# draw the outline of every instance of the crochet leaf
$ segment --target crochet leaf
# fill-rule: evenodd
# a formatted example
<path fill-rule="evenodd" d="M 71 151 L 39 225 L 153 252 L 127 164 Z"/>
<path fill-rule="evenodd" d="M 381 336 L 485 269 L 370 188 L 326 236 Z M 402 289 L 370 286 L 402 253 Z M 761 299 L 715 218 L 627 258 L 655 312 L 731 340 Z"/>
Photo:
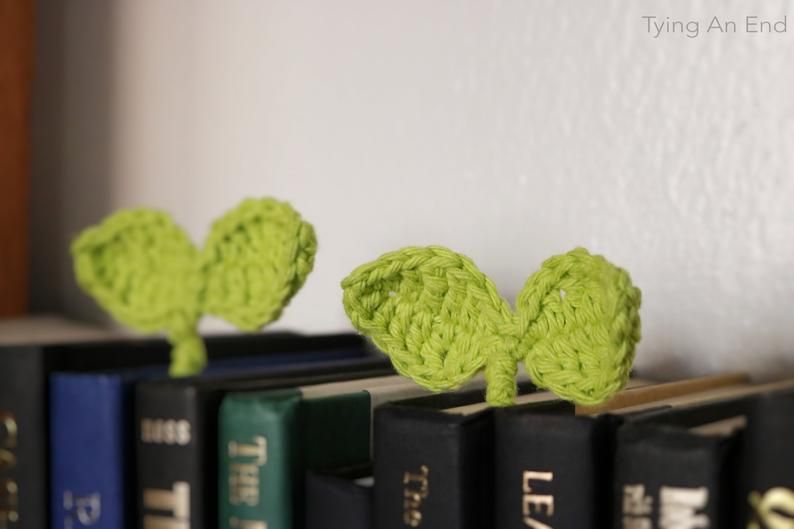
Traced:
<path fill-rule="evenodd" d="M 82 288 L 119 321 L 144 332 L 165 331 L 173 346 L 170 372 L 174 377 L 199 373 L 206 363 L 206 350 L 196 327 L 200 318 L 206 310 L 222 317 L 244 330 L 255 330 L 279 316 L 283 307 L 302 285 L 312 267 L 316 246 L 314 231 L 289 205 L 271 199 L 247 200 L 214 224 L 203 252 L 197 250 L 182 230 L 175 225 L 167 214 L 145 209 L 122 211 L 111 216 L 99 225 L 85 230 L 73 243 L 72 252 L 77 279 Z"/>
<path fill-rule="evenodd" d="M 383 256 L 358 268 L 343 281 L 345 310 L 354 326 L 388 354 L 400 373 L 433 390 L 442 390 L 456 387 L 484 367 L 487 386 L 486 399 L 491 405 L 504 406 L 515 402 L 517 363 L 523 360 L 534 383 L 578 404 L 591 405 L 605 401 L 626 384 L 633 360 L 635 346 L 640 338 L 640 291 L 632 285 L 629 275 L 600 256 L 593 256 L 582 248 L 548 259 L 539 271 L 529 278 L 517 301 L 517 311 L 513 313 L 492 284 L 466 257 L 441 247 L 418 248 L 410 247 Z"/>
<path fill-rule="evenodd" d="M 443 390 L 458 387 L 484 366 L 489 352 L 500 347 L 499 324 L 510 316 L 509 307 L 498 294 L 492 282 L 466 257 L 441 247 L 412 247 L 384 255 L 378 259 L 355 270 L 342 282 L 344 307 L 354 326 L 361 332 L 371 337 L 375 344 L 389 356 L 398 372 L 413 379 L 420 385 L 435 390 Z"/>
<path fill-rule="evenodd" d="M 518 356 L 524 358 L 528 372 L 537 386 L 550 389 L 562 398 L 586 405 L 602 402 L 626 385 L 633 360 L 635 345 L 640 340 L 640 325 L 639 310 L 641 299 L 640 290 L 634 287 L 627 272 L 611 264 L 601 256 L 591 255 L 585 249 L 579 248 L 566 254 L 553 257 L 544 262 L 540 270 L 530 277 L 517 298 Z"/>
<path fill-rule="evenodd" d="M 77 281 L 83 289 L 93 296 L 102 307 L 121 322 L 141 331 L 150 332 L 163 330 L 172 333 L 182 333 L 195 326 L 199 315 L 199 300 L 201 282 L 196 249 L 185 234 L 165 213 L 143 209 L 121 211 L 111 216 L 99 225 L 85 230 L 73 243 L 71 247 Z"/>
<path fill-rule="evenodd" d="M 267 198 L 246 200 L 213 224 L 202 254 L 202 267 L 207 279 L 204 295 L 204 310 L 228 321 L 242 330 L 254 331 L 280 316 L 282 310 L 304 283 L 313 266 L 317 245 L 314 230 L 289 204 Z"/>

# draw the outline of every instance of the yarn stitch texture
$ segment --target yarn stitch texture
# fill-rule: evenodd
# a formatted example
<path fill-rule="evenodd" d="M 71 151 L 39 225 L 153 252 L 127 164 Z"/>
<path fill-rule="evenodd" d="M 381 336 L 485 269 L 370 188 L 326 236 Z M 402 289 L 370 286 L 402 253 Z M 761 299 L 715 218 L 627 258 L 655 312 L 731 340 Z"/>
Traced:
<path fill-rule="evenodd" d="M 182 229 L 166 213 L 148 209 L 120 210 L 98 225 L 85 229 L 72 243 L 71 249 L 77 283 L 106 310 L 122 323 L 146 333 L 165 331 L 173 347 L 170 373 L 174 376 L 191 375 L 201 371 L 206 363 L 206 352 L 197 328 L 200 319 L 205 313 L 219 316 L 244 331 L 254 331 L 279 317 L 284 307 L 303 284 L 312 269 L 317 246 L 314 230 L 289 204 L 270 198 L 246 200 L 214 222 L 202 250 L 196 248 Z"/>
<path fill-rule="evenodd" d="M 640 339 L 640 290 L 633 286 L 628 273 L 582 248 L 549 258 L 527 281 L 517 298 L 515 312 L 498 293 L 492 281 L 480 271 L 469 258 L 443 247 L 405 247 L 357 268 L 342 283 L 344 308 L 354 327 L 367 336 L 390 357 L 397 371 L 429 389 L 439 391 L 457 388 L 483 368 L 487 384 L 486 401 L 495 406 L 509 405 L 515 401 L 518 363 L 524 361 L 527 372 L 537 387 L 551 390 L 561 398 L 583 405 L 594 405 L 603 402 L 626 385 L 634 358 L 636 344 Z"/>

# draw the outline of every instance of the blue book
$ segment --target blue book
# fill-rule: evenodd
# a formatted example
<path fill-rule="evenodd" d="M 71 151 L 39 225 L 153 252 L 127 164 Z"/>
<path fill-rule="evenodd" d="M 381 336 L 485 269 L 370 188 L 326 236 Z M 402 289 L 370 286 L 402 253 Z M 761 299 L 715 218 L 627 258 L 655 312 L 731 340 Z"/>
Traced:
<path fill-rule="evenodd" d="M 50 381 L 51 525 L 53 529 L 69 529 L 83 527 L 94 529 L 133 529 L 135 525 L 135 430 L 133 409 L 135 384 L 140 381 L 167 377 L 167 366 L 88 373 L 65 372 L 51 374 Z M 299 351 L 284 349 L 264 355 L 211 360 L 203 377 L 234 380 L 252 379 L 287 373 L 297 364 L 313 364 L 368 356 L 361 341 L 353 345 L 350 335 L 300 338 L 302 343 Z M 317 349 L 306 348 L 312 342 Z"/>

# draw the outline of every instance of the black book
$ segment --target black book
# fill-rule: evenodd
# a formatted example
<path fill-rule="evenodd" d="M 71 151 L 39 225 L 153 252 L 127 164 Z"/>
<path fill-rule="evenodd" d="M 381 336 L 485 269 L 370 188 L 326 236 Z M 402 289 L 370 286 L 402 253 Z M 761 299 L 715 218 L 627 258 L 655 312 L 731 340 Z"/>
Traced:
<path fill-rule="evenodd" d="M 778 392 L 758 397 L 751 402 L 741 449 L 741 475 L 736 502 L 741 512 L 741 528 L 768 529 L 794 526 L 794 440 L 794 392 Z"/>
<path fill-rule="evenodd" d="M 306 472 L 307 481 L 305 489 L 307 495 L 306 512 L 306 527 L 372 527 L 372 522 L 374 477 L 372 463 L 364 465 L 348 466 L 337 468 L 326 467 L 319 471 Z M 398 405 L 423 409 L 443 409 L 452 407 L 481 403 L 484 389 L 485 380 L 479 377 L 457 391 L 433 394 L 392 401 L 387 405 Z M 524 380 L 521 387 L 528 391 L 535 388 Z M 485 405 L 479 404 L 480 409 Z"/>
<path fill-rule="evenodd" d="M 171 345 L 161 338 L 39 345 L 7 345 L 0 347 L 0 468 L 0 521 L 5 520 L 5 527 L 12 529 L 40 529 L 49 526 L 49 412 L 48 377 L 53 371 L 87 371 L 113 369 L 169 363 Z M 293 333 L 243 335 L 206 337 L 208 355 L 212 358 L 226 358 L 291 350 L 304 340 Z M 342 341 L 351 346 L 363 347 L 361 339 L 353 334 L 326 338 L 336 343 Z"/>
<path fill-rule="evenodd" d="M 633 405 L 647 404 L 663 399 L 745 381 L 746 377 L 739 375 L 725 375 L 651 385 L 646 381 L 633 379 L 627 388 L 605 404 L 595 407 L 578 407 L 575 413 L 539 414 L 533 406 L 514 406 L 495 411 L 495 439 L 494 526 L 503 529 L 516 529 L 535 526 L 559 529 L 600 529 L 611 526 L 612 504 L 612 453 L 614 449 L 614 433 L 624 417 L 603 412 Z"/>
<path fill-rule="evenodd" d="M 205 377 L 142 382 L 136 388 L 136 437 L 138 526 L 143 529 L 158 529 L 162 527 L 178 527 L 182 529 L 200 529 L 216 527 L 218 518 L 218 411 L 224 395 L 229 392 L 257 391 L 331 382 L 391 374 L 393 370 L 385 357 L 371 357 L 354 360 L 341 360 L 271 369 L 266 372 L 245 377 Z"/>
<path fill-rule="evenodd" d="M 311 471 L 306 474 L 306 520 L 305 529 L 371 529 L 373 525 L 373 486 L 374 482 L 372 465 L 367 465 L 343 468 L 323 472 Z"/>
<path fill-rule="evenodd" d="M 374 440 L 374 475 L 375 479 L 374 514 L 375 528 L 382 529 L 413 527 L 436 527 L 448 529 L 491 528 L 492 485 L 493 417 L 492 409 L 482 402 L 482 393 L 476 391 L 477 403 L 453 402 L 454 395 L 421 398 L 381 407 L 375 411 Z M 533 391 L 534 387 L 528 382 L 519 384 L 519 392 Z M 518 398 L 530 399 L 536 395 L 529 394 Z M 433 404 L 445 406 L 444 410 L 435 408 Z"/>
<path fill-rule="evenodd" d="M 629 416 L 618 431 L 615 456 L 614 485 L 614 528 L 629 529 L 637 526 L 661 529 L 715 527 L 722 529 L 740 528 L 740 505 L 735 501 L 741 434 L 746 424 L 752 396 L 770 391 L 794 388 L 794 380 L 776 384 L 751 386 L 714 391 L 670 401 L 658 409 Z"/>
<path fill-rule="evenodd" d="M 609 496 L 598 486 L 602 479 L 609 480 L 608 433 L 612 428 L 610 415 L 595 418 L 573 416 L 573 410 L 566 414 L 539 413 L 537 409 L 519 406 L 513 409 L 498 410 L 495 416 L 494 493 L 494 515 L 495 527 L 506 529 L 525 527 L 565 527 L 600 528 L 598 521 L 604 519 L 602 504 Z"/>

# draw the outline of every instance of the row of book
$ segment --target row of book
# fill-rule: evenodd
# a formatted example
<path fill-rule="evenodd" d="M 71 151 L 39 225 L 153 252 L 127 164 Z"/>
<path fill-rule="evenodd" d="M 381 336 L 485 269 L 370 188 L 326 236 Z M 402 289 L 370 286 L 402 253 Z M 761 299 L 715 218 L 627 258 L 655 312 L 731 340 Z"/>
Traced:
<path fill-rule="evenodd" d="M 394 374 L 387 360 L 356 335 L 301 336 L 287 333 L 206 338 L 210 367 L 199 377 L 167 379 L 168 344 L 156 339 L 0 346 L 0 528 L 43 528 L 182 529 L 459 528 L 786 528 L 794 526 L 794 458 L 788 452 L 794 440 L 794 380 L 752 385 L 739 373 L 662 383 L 634 377 L 625 390 L 601 407 L 577 407 L 535 387 L 525 378 L 519 380 L 517 405 L 493 410 L 483 403 L 483 380 L 477 380 L 456 392 L 433 394 Z"/>

